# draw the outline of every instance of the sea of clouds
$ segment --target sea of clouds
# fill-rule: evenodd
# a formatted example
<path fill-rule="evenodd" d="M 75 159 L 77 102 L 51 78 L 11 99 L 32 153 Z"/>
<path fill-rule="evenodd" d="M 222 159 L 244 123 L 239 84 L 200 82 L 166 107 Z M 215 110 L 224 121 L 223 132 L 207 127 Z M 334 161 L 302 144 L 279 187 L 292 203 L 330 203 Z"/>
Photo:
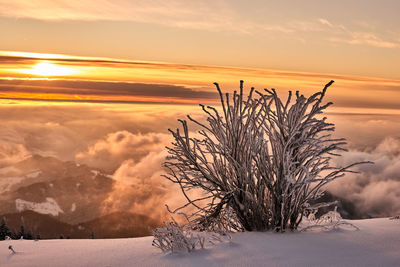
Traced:
<path fill-rule="evenodd" d="M 184 118 L 185 114 L 191 114 L 197 118 L 201 117 L 200 107 L 194 106 L 146 105 L 124 104 L 45 104 L 28 105 L 22 102 L 3 104 L 0 109 L 0 117 L 3 124 L 0 131 L 0 167 L 8 166 L 18 162 L 31 155 L 36 154 L 55 157 L 65 161 L 73 161 L 103 170 L 120 183 L 110 195 L 104 208 L 108 211 L 117 210 L 157 210 L 158 214 L 165 214 L 165 203 L 178 203 L 183 200 L 173 184 L 161 176 L 164 172 L 161 166 L 167 154 L 165 147 L 171 143 L 172 139 L 168 129 L 178 127 L 177 118 Z M 335 136 L 347 138 L 349 151 L 334 160 L 335 164 L 342 166 L 357 161 L 374 161 L 374 165 L 364 165 L 357 167 L 361 174 L 349 174 L 327 186 L 329 191 L 338 196 L 352 201 L 360 212 L 366 216 L 391 216 L 400 212 L 400 115 L 362 115 L 358 114 L 328 115 L 330 121 L 335 122 L 337 127 Z M 124 195 L 129 193 L 123 185 L 135 186 L 137 197 L 134 202 L 124 202 Z"/>

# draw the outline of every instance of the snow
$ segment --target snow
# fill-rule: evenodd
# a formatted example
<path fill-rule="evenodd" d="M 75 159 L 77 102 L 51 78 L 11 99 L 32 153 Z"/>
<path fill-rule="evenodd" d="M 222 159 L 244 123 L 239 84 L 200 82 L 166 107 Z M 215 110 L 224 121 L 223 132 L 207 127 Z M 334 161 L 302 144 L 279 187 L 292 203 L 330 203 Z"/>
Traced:
<path fill-rule="evenodd" d="M 75 240 L 42 240 L 38 241 L 24 240 L 9 240 L 0 242 L 0 260 L 1 266 L 140 266 L 285 266 L 399 266 L 400 258 L 400 220 L 376 219 L 350 221 L 361 229 L 359 231 L 339 230 L 328 232 L 280 233 L 265 232 L 267 233 L 251 232 L 232 234 L 232 241 L 223 243 L 190 253 L 178 254 L 164 254 L 158 249 L 151 246 L 152 237 L 123 239 Z M 12 254 L 8 248 L 9 244 L 13 246 L 17 254 Z"/>
<path fill-rule="evenodd" d="M 54 216 L 58 216 L 60 214 L 58 213 L 63 213 L 63 211 L 59 206 L 57 202 L 52 198 L 48 197 L 47 199 L 46 197 L 46 202 L 37 203 L 24 200 L 20 199 L 16 199 L 15 201 L 16 205 L 16 209 L 20 212 L 24 210 L 30 210 L 43 214 L 50 214 Z"/>
<path fill-rule="evenodd" d="M 13 166 L 9 166 L 9 167 L 0 168 L 0 194 L 9 191 L 15 185 L 29 178 L 35 178 L 39 176 L 41 172 L 36 170 L 30 172 L 26 174 L 24 174 L 18 169 Z"/>
<path fill-rule="evenodd" d="M 19 183 L 25 179 L 25 177 L 21 177 L 20 176 L 16 177 L 5 177 L 1 178 L 0 176 L 0 194 L 9 191 L 12 187 L 12 186 Z"/>
<path fill-rule="evenodd" d="M 30 178 L 34 178 L 38 177 L 41 173 L 41 171 L 36 171 L 26 174 L 26 177 Z"/>
<path fill-rule="evenodd" d="M 20 170 L 13 166 L 9 166 L 1 168 L 0 169 L 0 175 L 7 175 L 11 173 L 20 173 Z"/>
<path fill-rule="evenodd" d="M 115 178 L 113 178 L 114 176 L 112 175 L 103 173 L 97 170 L 92 170 L 89 172 L 93 173 L 93 178 L 94 178 L 99 175 L 102 175 L 108 178 L 113 179 Z"/>
<path fill-rule="evenodd" d="M 97 170 L 91 170 L 91 171 L 93 175 L 92 179 L 93 177 L 93 180 L 96 176 L 101 175 L 102 175 L 108 178 L 113 179 L 113 175 L 105 174 Z"/>

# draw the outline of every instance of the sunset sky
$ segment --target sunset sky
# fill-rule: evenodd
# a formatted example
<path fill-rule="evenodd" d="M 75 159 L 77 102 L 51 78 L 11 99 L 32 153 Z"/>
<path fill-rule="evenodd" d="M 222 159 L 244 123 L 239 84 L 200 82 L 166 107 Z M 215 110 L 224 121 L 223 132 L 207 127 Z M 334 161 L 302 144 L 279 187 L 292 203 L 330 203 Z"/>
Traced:
<path fill-rule="evenodd" d="M 134 60 L 146 60 L 178 63 L 276 69 L 305 72 L 334 73 L 400 79 L 400 75 L 397 70 L 400 59 L 400 39 L 398 13 L 400 2 L 393 0 L 373 1 L 369 0 L 335 1 L 243 1 L 185 1 L 173 0 L 169 1 L 103 0 L 83 0 L 79 1 L 51 0 L 32 1 L 26 0 L 2 1 L 0 3 L 0 27 L 2 34 L 1 50 L 64 54 L 80 56 L 103 57 Z"/>
<path fill-rule="evenodd" d="M 335 104 L 329 111 L 337 127 L 337 134 L 348 138 L 350 151 L 342 160 L 373 160 L 379 162 L 373 167 L 366 168 L 362 186 L 355 175 L 347 180 L 347 198 L 358 200 L 363 209 L 385 216 L 400 208 L 400 81 L 400 2 L 396 0 L 308 1 L 240 1 L 206 0 L 202 1 L 72 0 L 0 0 L 0 118 L 3 123 L 0 133 L 0 167 L 17 162 L 28 155 L 41 154 L 88 164 L 97 168 L 103 168 L 124 180 L 152 177 L 159 180 L 161 158 L 159 154 L 170 141 L 167 128 L 177 126 L 176 119 L 189 113 L 201 116 L 198 107 L 191 104 L 205 103 L 218 104 L 214 82 L 219 82 L 225 93 L 238 89 L 239 80 L 245 80 L 246 91 L 253 85 L 256 89 L 275 88 L 286 97 L 287 90 L 298 90 L 307 95 L 321 89 L 329 80 L 336 80 L 328 92 L 328 99 Z M 147 163 L 154 164 L 153 172 L 139 173 L 138 169 Z M 332 189 L 338 194 L 346 194 L 338 189 L 346 182 Z M 372 192 L 376 192 L 376 199 L 366 198 Z M 118 144 L 114 136 L 120 136 L 124 142 Z M 387 209 L 379 214 L 384 203 Z"/>
<path fill-rule="evenodd" d="M 315 90 L 331 79 L 337 80 L 331 94 L 332 98 L 339 106 L 398 109 L 400 104 L 397 100 L 400 84 L 400 36 L 398 14 L 400 7 L 399 1 L 337 1 L 333 3 L 326 1 L 254 1 L 250 3 L 243 1 L 136 1 L 132 0 L 100 1 L 85 0 L 81 1 L 0 1 L 0 27 L 2 34 L 1 40 L 0 67 L 2 98 L 29 98 L 112 101 L 175 102 L 189 102 L 208 101 L 216 96 L 211 82 L 218 81 L 231 91 L 237 84 L 239 79 L 243 79 L 251 86 L 284 89 Z M 63 79 L 57 82 L 43 81 L 26 81 L 26 78 L 42 78 Z M 121 83 L 110 90 L 110 84 L 103 82 Z"/>

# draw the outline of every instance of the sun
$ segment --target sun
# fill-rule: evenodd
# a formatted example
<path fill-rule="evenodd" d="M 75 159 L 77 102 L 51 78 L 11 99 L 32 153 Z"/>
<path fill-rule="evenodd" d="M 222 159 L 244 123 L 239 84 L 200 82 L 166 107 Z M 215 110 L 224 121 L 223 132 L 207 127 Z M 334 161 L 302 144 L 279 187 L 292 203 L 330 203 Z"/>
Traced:
<path fill-rule="evenodd" d="M 42 76 L 62 76 L 74 74 L 78 72 L 78 71 L 72 68 L 58 65 L 44 61 L 35 65 L 30 69 L 23 69 L 17 70 L 22 73 L 35 75 Z"/>

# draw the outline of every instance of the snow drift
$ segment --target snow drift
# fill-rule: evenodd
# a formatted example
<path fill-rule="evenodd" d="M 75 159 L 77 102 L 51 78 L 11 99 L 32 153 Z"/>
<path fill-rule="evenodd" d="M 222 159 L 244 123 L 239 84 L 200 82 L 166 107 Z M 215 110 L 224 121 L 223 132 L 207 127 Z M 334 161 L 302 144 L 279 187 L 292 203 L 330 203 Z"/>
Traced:
<path fill-rule="evenodd" d="M 296 266 L 399 266 L 400 258 L 400 220 L 380 219 L 374 219 L 350 221 L 361 230 L 337 230 L 329 232 L 319 232 L 289 233 L 283 234 L 268 232 L 253 232 L 237 233 L 232 235 L 232 240 L 203 250 L 197 250 L 191 253 L 177 254 L 164 254 L 158 249 L 151 246 L 152 237 L 123 239 L 75 240 L 42 240 L 38 241 L 18 240 L 0 241 L 0 266 L 136 266 Z M 12 253 L 8 248 L 11 244 L 17 253 Z"/>

